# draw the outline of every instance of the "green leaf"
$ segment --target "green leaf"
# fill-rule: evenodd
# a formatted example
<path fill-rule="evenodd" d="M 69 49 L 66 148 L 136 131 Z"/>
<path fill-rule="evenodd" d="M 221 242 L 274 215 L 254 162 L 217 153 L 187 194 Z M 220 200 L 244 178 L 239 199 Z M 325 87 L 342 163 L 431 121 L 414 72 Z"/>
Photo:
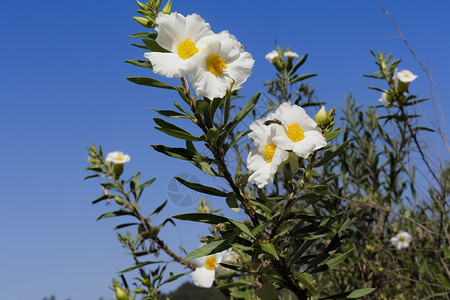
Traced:
<path fill-rule="evenodd" d="M 197 100 L 196 102 L 196 106 L 199 113 L 204 116 L 205 123 L 208 129 L 212 128 L 213 126 L 213 121 L 211 113 L 210 101 L 208 100 Z"/>
<path fill-rule="evenodd" d="M 212 214 L 206 213 L 188 213 L 184 214 L 180 214 L 171 217 L 180 220 L 184 220 L 198 222 L 210 224 L 217 224 L 227 222 L 229 221 L 228 218 Z"/>
<path fill-rule="evenodd" d="M 308 54 L 303 55 L 300 59 L 299 57 L 299 59 L 293 67 L 288 73 L 288 76 L 290 76 L 296 72 L 299 67 L 303 65 L 306 60 L 308 56 Z"/>
<path fill-rule="evenodd" d="M 135 193 L 136 193 L 136 201 L 138 201 L 143 191 L 143 189 L 150 185 L 154 182 L 156 178 L 153 178 L 149 180 L 138 186 L 133 188 L 130 192 Z"/>
<path fill-rule="evenodd" d="M 247 226 L 243 223 L 230 219 L 228 220 L 243 232 L 254 239 L 256 239 L 256 237 L 252 234 Z"/>
<path fill-rule="evenodd" d="M 91 175 L 84 177 L 84 180 L 92 178 L 100 177 L 100 175 L 98 174 L 93 174 L 95 175 Z M 89 168 L 84 168 L 87 170 L 89 170 Z M 104 177 L 103 175 L 102 177 Z"/>
<path fill-rule="evenodd" d="M 142 60 L 138 60 L 132 59 L 134 60 L 126 60 L 123 62 L 127 63 L 140 67 L 151 69 L 153 69 L 151 62 L 147 60 L 143 61 Z"/>
<path fill-rule="evenodd" d="M 175 275 L 171 274 L 170 277 L 160 284 L 159 286 L 161 286 L 165 284 L 173 281 L 185 275 L 190 273 L 191 272 L 186 272 L 184 273 L 177 274 Z"/>
<path fill-rule="evenodd" d="M 252 293 L 249 291 L 236 291 L 231 293 L 230 292 L 230 297 L 231 296 L 237 299 L 251 299 L 252 297 Z"/>
<path fill-rule="evenodd" d="M 272 283 L 267 283 L 269 282 L 265 283 L 264 283 L 261 288 L 256 290 L 256 295 L 260 298 L 264 300 L 277 300 L 279 297 L 277 289 L 274 287 Z"/>
<path fill-rule="evenodd" d="M 192 152 L 186 149 L 182 148 L 175 148 L 169 147 L 162 145 L 151 145 L 155 150 L 168 156 L 180 159 L 191 161 L 200 161 L 210 163 L 214 162 L 213 161 L 213 160 L 207 157 Z"/>
<path fill-rule="evenodd" d="M 130 45 L 131 45 L 138 48 L 148 50 L 147 46 L 145 45 L 139 45 L 134 43 L 130 43 Z"/>
<path fill-rule="evenodd" d="M 333 268 L 341 263 L 349 256 L 352 251 L 353 253 L 353 249 L 350 249 L 350 250 L 338 256 L 328 260 L 326 263 L 326 264 L 329 268 L 329 269 Z"/>
<path fill-rule="evenodd" d="M 261 224 L 255 228 L 251 231 L 252 235 L 256 236 L 264 230 L 268 224 L 268 222 Z"/>
<path fill-rule="evenodd" d="M 186 115 L 175 111 L 169 110 L 158 110 L 153 108 L 149 108 L 151 109 L 162 115 L 166 117 L 182 119 L 189 119 L 190 117 Z"/>
<path fill-rule="evenodd" d="M 312 77 L 317 76 L 317 74 L 303 74 L 305 75 L 296 76 L 292 77 L 294 78 L 289 81 L 289 84 L 291 84 L 301 81 L 305 80 Z"/>
<path fill-rule="evenodd" d="M 197 183 L 193 183 L 176 176 L 174 178 L 182 184 L 191 189 L 199 192 L 215 196 L 224 197 L 228 197 L 228 193 L 225 192 L 212 187 L 207 186 Z"/>
<path fill-rule="evenodd" d="M 130 226 L 137 225 L 141 224 L 139 223 L 123 223 L 125 224 L 121 224 L 115 227 L 114 226 L 114 230 L 115 230 L 123 228 Z"/>
<path fill-rule="evenodd" d="M 337 299 L 341 300 L 350 299 L 354 299 L 359 298 L 368 294 L 374 291 L 376 289 L 374 288 L 367 288 L 363 289 L 360 289 L 354 290 L 350 292 L 346 292 L 331 296 L 330 296 L 323 298 L 318 299 L 320 300 L 326 300 Z"/>
<path fill-rule="evenodd" d="M 112 195 L 104 195 L 100 197 L 93 201 L 92 200 L 92 204 L 95 204 L 103 200 L 110 199 L 110 198 L 114 198 L 114 196 Z"/>
<path fill-rule="evenodd" d="M 118 216 L 122 216 L 126 215 L 135 216 L 130 212 L 124 211 L 118 210 L 120 211 L 108 212 L 101 215 L 97 218 L 97 221 L 104 218 L 114 217 Z"/>
<path fill-rule="evenodd" d="M 146 38 L 142 39 L 141 39 L 143 43 L 147 46 L 147 49 L 153 52 L 161 52 L 166 53 L 171 52 L 161 47 L 155 40 L 149 39 L 144 39 Z"/>
<path fill-rule="evenodd" d="M 340 154 L 344 151 L 346 146 L 352 141 L 350 140 L 348 140 L 344 142 L 335 149 L 326 151 L 323 156 L 322 160 L 321 160 L 314 165 L 314 167 L 319 167 L 324 165 L 331 161 L 332 159 Z"/>
<path fill-rule="evenodd" d="M 245 280 L 237 280 L 230 283 L 223 284 L 216 287 L 216 289 L 226 289 L 234 287 L 250 286 L 253 284 Z"/>
<path fill-rule="evenodd" d="M 190 133 L 183 129 L 175 125 L 160 118 L 154 117 L 153 119 L 157 125 L 159 125 L 161 128 L 174 130 L 177 131 L 188 134 L 190 134 Z"/>
<path fill-rule="evenodd" d="M 247 130 L 238 134 L 232 142 L 225 147 L 225 149 L 224 153 L 225 153 L 234 145 L 243 137 L 250 133 L 251 132 L 250 128 L 249 130 Z"/>
<path fill-rule="evenodd" d="M 140 33 L 136 33 L 128 36 L 130 37 L 145 38 L 156 39 L 157 35 L 157 33 L 142 32 L 138 32 Z"/>
<path fill-rule="evenodd" d="M 370 86 L 367 86 L 367 88 L 378 91 L 384 93 L 382 92 L 386 92 L 387 91 L 379 88 L 378 88 Z"/>
<path fill-rule="evenodd" d="M 167 204 L 167 200 L 166 200 L 161 204 L 153 211 L 147 216 L 150 216 L 156 214 L 157 214 L 162 211 L 162 210 L 165 206 Z"/>
<path fill-rule="evenodd" d="M 230 193 L 228 197 L 226 198 L 226 202 L 229 207 L 234 211 L 239 212 L 240 208 L 235 195 L 234 193 Z"/>
<path fill-rule="evenodd" d="M 242 174 L 242 156 L 240 156 L 236 167 L 235 174 L 235 181 L 239 181 L 238 180 Z"/>
<path fill-rule="evenodd" d="M 262 92 L 259 92 L 253 96 L 247 103 L 243 109 L 235 115 L 232 119 L 225 127 L 221 135 L 222 141 L 223 142 L 229 134 L 253 109 L 257 103 L 260 97 L 261 93 Z"/>
<path fill-rule="evenodd" d="M 279 260 L 279 257 L 277 251 L 275 247 L 272 243 L 260 243 L 260 246 L 263 251 L 268 253 L 272 255 L 278 260 Z"/>
<path fill-rule="evenodd" d="M 223 104 L 223 108 L 224 120 L 223 119 L 224 124 L 227 124 L 229 119 L 229 115 L 231 107 L 231 91 L 229 90 L 227 90 L 227 92 L 225 96 Z"/>
<path fill-rule="evenodd" d="M 296 273 L 296 275 L 299 280 L 306 288 L 312 295 L 317 295 L 317 292 L 313 284 L 312 285 L 312 281 L 314 281 L 314 277 L 310 274 L 306 273 Z"/>
<path fill-rule="evenodd" d="M 163 263 L 166 261 L 146 261 L 148 262 L 143 262 L 136 264 L 135 265 L 131 267 L 118 272 L 116 273 L 125 273 L 141 267 L 151 264 Z"/>
<path fill-rule="evenodd" d="M 146 77 L 127 77 L 127 81 L 128 80 L 136 84 L 141 85 L 149 86 L 154 87 L 165 89 L 176 90 L 176 88 L 152 78 Z"/>
<path fill-rule="evenodd" d="M 435 130 L 427 127 L 421 126 L 419 126 L 412 129 L 414 131 L 418 131 L 422 130 L 426 131 L 435 132 Z"/>
<path fill-rule="evenodd" d="M 99 184 L 101 185 L 101 186 L 106 189 L 111 190 L 113 189 L 120 190 L 121 188 L 118 184 L 111 182 L 104 182 Z"/>
<path fill-rule="evenodd" d="M 156 127 L 154 128 L 170 136 L 188 141 L 204 141 L 204 139 L 203 138 L 194 136 L 189 133 L 187 133 L 184 131 L 180 131 L 172 129 L 159 127 Z"/>
<path fill-rule="evenodd" d="M 259 202 L 251 200 L 248 201 L 253 205 L 251 206 L 255 206 L 259 208 L 268 213 L 271 213 L 272 212 L 270 208 L 263 204 Z"/>
<path fill-rule="evenodd" d="M 215 240 L 189 253 L 185 258 L 186 261 L 189 260 L 200 257 L 209 255 L 220 252 L 229 248 L 230 244 L 230 242 L 234 239 L 235 235 L 229 237 L 225 239 Z"/>
<path fill-rule="evenodd" d="M 331 141 L 332 140 L 339 135 L 339 134 L 341 130 L 341 128 L 340 127 L 335 130 L 330 132 L 325 133 L 324 136 L 327 142 Z"/>

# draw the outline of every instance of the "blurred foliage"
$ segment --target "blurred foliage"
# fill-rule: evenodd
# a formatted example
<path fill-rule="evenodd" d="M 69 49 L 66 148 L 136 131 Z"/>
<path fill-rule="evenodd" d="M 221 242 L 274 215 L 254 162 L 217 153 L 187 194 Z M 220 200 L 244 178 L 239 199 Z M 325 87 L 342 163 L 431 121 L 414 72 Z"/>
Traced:
<path fill-rule="evenodd" d="M 185 282 L 179 286 L 176 290 L 162 295 L 162 298 L 168 298 L 171 300 L 189 300 L 193 299 L 200 300 L 206 300 L 215 299 L 219 300 L 226 299 L 224 295 L 214 288 L 208 288 L 210 289 L 202 288 L 198 287 L 193 284 L 189 282 Z"/>

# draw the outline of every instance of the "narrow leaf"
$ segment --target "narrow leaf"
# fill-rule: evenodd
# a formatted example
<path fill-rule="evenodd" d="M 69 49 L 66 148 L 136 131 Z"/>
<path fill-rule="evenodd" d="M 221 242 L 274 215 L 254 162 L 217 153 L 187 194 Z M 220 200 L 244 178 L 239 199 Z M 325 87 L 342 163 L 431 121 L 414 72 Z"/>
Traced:
<path fill-rule="evenodd" d="M 215 196 L 224 197 L 228 197 L 228 193 L 225 192 L 212 187 L 207 186 L 197 183 L 193 183 L 176 176 L 174 178 L 182 184 L 191 189 L 199 192 Z"/>
<path fill-rule="evenodd" d="M 136 60 L 132 59 L 134 60 L 126 60 L 123 62 L 127 63 L 140 67 L 151 69 L 153 68 L 151 62 L 147 60 L 144 61 L 140 60 Z"/>
<path fill-rule="evenodd" d="M 253 235 L 245 224 L 231 219 L 228 220 L 237 227 L 243 232 L 254 239 L 256 239 L 257 238 Z"/>
<path fill-rule="evenodd" d="M 217 224 L 227 222 L 229 221 L 228 218 L 212 214 L 206 213 L 185 213 L 187 214 L 183 214 L 172 216 L 172 218 L 173 218 L 181 220 L 185 220 L 189 221 L 200 222 L 210 224 Z"/>
<path fill-rule="evenodd" d="M 136 84 L 141 85 L 149 86 L 154 87 L 166 89 L 176 90 L 176 88 L 152 78 L 146 77 L 127 77 L 127 81 L 128 80 Z"/>

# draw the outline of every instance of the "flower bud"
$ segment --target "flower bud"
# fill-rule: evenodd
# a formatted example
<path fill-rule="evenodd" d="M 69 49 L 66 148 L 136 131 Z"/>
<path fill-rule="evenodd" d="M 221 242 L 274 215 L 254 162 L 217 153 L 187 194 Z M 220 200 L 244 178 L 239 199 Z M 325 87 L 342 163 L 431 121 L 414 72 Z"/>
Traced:
<path fill-rule="evenodd" d="M 309 183 L 312 179 L 312 173 L 311 169 L 308 168 L 308 170 L 307 168 L 304 174 L 303 177 L 304 182 Z"/>
<path fill-rule="evenodd" d="M 147 18 L 141 17 L 133 17 L 133 19 L 143 26 L 148 28 L 152 28 L 155 27 L 155 22 Z"/>
<path fill-rule="evenodd" d="M 318 113 L 317 113 L 315 117 L 315 121 L 318 125 L 323 126 L 325 126 L 329 124 L 332 120 L 327 112 L 326 113 L 325 106 L 322 106 Z"/>
<path fill-rule="evenodd" d="M 171 12 L 172 6 L 172 2 L 173 1 L 169 0 L 162 10 L 161 12 L 165 14 L 170 14 Z"/>
<path fill-rule="evenodd" d="M 202 236 L 202 238 L 200 240 L 201 243 L 203 243 L 207 244 L 214 240 L 215 239 L 211 236 Z"/>
<path fill-rule="evenodd" d="M 116 286 L 115 288 L 116 296 L 117 300 L 130 300 L 130 298 L 126 292 L 119 286 Z"/>
<path fill-rule="evenodd" d="M 120 198 L 120 197 L 116 195 L 114 198 L 116 203 L 120 205 L 123 205 L 124 204 L 124 200 Z"/>
<path fill-rule="evenodd" d="M 123 169 L 123 164 L 116 164 L 112 165 L 114 166 L 114 172 L 117 178 L 123 173 L 124 167 Z"/>
<path fill-rule="evenodd" d="M 136 1 L 139 7 L 143 10 L 147 10 L 149 8 L 147 6 L 139 1 Z"/>

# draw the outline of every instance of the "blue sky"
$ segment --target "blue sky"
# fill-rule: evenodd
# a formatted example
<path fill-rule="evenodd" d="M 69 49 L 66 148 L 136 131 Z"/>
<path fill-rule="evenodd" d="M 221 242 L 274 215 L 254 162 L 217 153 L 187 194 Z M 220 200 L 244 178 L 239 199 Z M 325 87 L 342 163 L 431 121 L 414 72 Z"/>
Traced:
<path fill-rule="evenodd" d="M 164 156 L 152 150 L 150 144 L 179 145 L 153 128 L 155 114 L 149 107 L 168 109 L 176 98 L 174 93 L 134 85 L 126 80 L 126 76 L 148 76 L 163 80 L 147 71 L 122 62 L 127 59 L 143 59 L 143 51 L 127 44 L 137 41 L 127 36 L 144 29 L 131 19 L 137 7 L 134 1 L 21 1 L 3 0 L 0 5 L 0 88 L 1 156 L 3 160 L 0 176 L 0 299 L 23 300 L 41 299 L 54 293 L 60 299 L 84 300 L 113 297 L 108 287 L 115 272 L 128 266 L 130 258 L 124 255 L 112 229 L 115 223 L 110 220 L 95 222 L 97 216 L 109 208 L 102 205 L 92 205 L 91 201 L 100 195 L 99 185 L 92 181 L 84 181 L 87 153 L 84 148 L 94 142 L 102 145 L 105 151 L 123 150 L 133 158 L 126 166 L 125 177 L 139 170 L 144 178 L 158 177 L 156 183 L 144 194 L 147 211 L 167 198 L 167 186 L 172 176 L 185 172 L 193 174 L 202 181 L 210 180 L 190 165 Z M 280 46 L 288 46 L 300 54 L 309 53 L 309 58 L 301 72 L 320 74 L 308 82 L 315 85 L 320 100 L 327 101 L 327 108 L 336 106 L 338 112 L 351 89 L 360 104 L 376 104 L 379 95 L 365 87 L 382 83 L 360 76 L 376 70 L 369 50 L 395 52 L 394 58 L 403 58 L 400 68 L 408 69 L 419 76 L 410 92 L 429 98 L 429 83 L 424 73 L 408 51 L 376 1 L 198 1 L 174 1 L 173 9 L 183 14 L 198 13 L 211 25 L 213 31 L 230 30 L 256 59 L 252 75 L 244 85 L 243 94 L 249 96 L 264 89 L 263 83 L 274 76 L 274 69 L 263 57 L 275 47 L 275 38 Z M 449 1 L 434 1 L 383 1 L 418 56 L 433 75 L 437 83 L 444 113 L 449 110 L 450 76 Z M 198 236 L 207 233 L 206 227 L 184 223 L 162 232 L 162 236 L 175 250 L 180 243 L 190 252 L 199 244 Z M 163 217 L 194 210 L 169 203 Z M 432 116 L 431 104 L 423 108 L 425 114 Z M 211 199 L 214 207 L 224 207 L 217 199 Z M 434 139 L 437 149 L 443 149 L 438 139 Z"/>

